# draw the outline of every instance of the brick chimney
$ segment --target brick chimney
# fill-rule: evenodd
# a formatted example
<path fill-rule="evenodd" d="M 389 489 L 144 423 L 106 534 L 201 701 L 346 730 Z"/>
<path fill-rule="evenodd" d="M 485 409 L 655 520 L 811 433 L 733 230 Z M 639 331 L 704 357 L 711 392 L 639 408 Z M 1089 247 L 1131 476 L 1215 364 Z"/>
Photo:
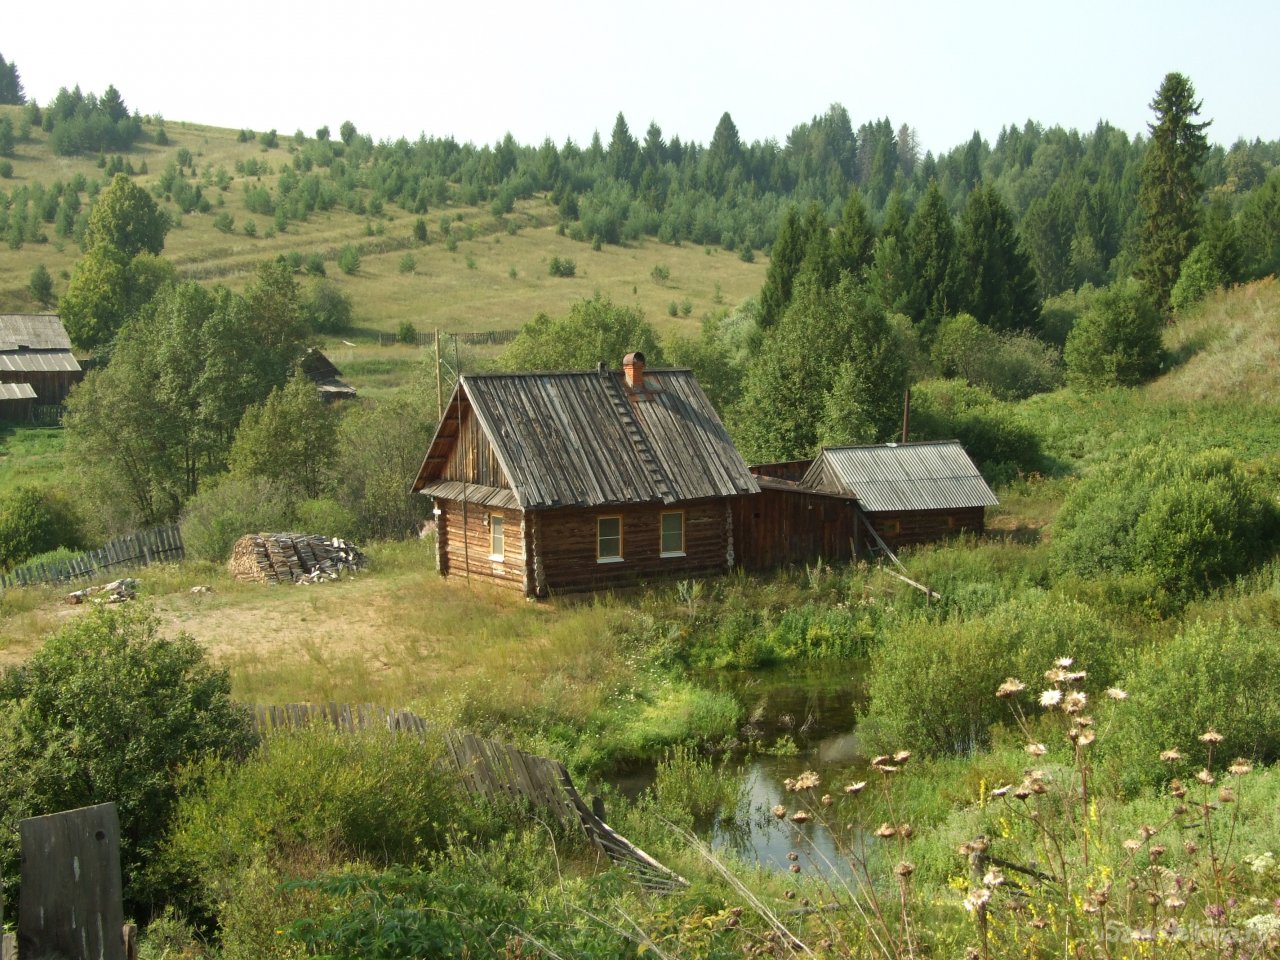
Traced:
<path fill-rule="evenodd" d="M 626 354 L 623 360 L 623 370 L 626 384 L 632 391 L 644 391 L 644 381 L 645 358 L 643 353 L 636 351 Z"/>

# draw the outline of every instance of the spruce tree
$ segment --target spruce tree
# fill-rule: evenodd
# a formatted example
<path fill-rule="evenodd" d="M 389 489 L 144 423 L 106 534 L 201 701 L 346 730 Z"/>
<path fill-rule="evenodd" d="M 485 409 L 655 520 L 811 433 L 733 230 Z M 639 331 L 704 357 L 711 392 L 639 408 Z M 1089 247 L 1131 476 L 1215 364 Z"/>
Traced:
<path fill-rule="evenodd" d="M 1200 167 L 1208 152 L 1208 145 L 1204 130 L 1210 122 L 1196 123 L 1202 104 L 1195 99 L 1194 87 L 1185 75 L 1174 72 L 1166 76 L 1150 105 L 1157 121 L 1150 125 L 1151 141 L 1143 164 L 1139 200 L 1145 219 L 1142 230 L 1138 275 L 1160 312 L 1168 313 L 1170 292 L 1179 275 L 1181 264 L 1196 243 L 1203 184 L 1199 177 Z"/>
<path fill-rule="evenodd" d="M 793 282 L 805 255 L 808 240 L 798 207 L 792 206 L 783 218 L 770 254 L 770 262 L 761 294 L 761 327 L 768 329 L 780 320 L 790 300 Z"/>
<path fill-rule="evenodd" d="M 955 232 L 950 213 L 936 181 L 931 181 L 923 200 L 913 216 L 908 229 L 907 254 L 912 278 L 908 306 L 909 315 L 928 331 L 932 331 L 941 319 L 955 310 L 954 275 Z"/>
<path fill-rule="evenodd" d="M 1033 327 L 1040 314 L 1036 274 L 1016 232 L 1011 214 L 991 185 L 983 184 L 971 193 L 962 216 L 957 240 L 956 273 L 957 308 L 967 310 L 986 326 L 999 331 L 1014 331 Z"/>
<path fill-rule="evenodd" d="M 20 105 L 25 103 L 24 91 L 16 63 L 7 62 L 0 55 L 0 104 L 13 105 Z"/>
<path fill-rule="evenodd" d="M 861 196 L 855 189 L 850 194 L 843 210 L 841 221 L 836 230 L 832 245 L 834 259 L 839 270 L 859 275 L 865 267 L 869 266 L 873 259 L 876 235 Z"/>

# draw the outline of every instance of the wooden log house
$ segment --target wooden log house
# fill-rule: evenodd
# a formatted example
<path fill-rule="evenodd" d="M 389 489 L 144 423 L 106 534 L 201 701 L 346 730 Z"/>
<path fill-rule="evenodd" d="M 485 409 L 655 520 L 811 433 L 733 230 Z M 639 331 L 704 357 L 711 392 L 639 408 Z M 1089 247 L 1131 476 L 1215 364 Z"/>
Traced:
<path fill-rule="evenodd" d="M 434 498 L 438 522 L 437 563 L 442 574 L 498 582 L 532 597 L 643 582 L 659 578 L 708 576 L 731 571 L 737 565 L 733 502 L 759 493 L 759 487 L 690 370 L 646 370 L 644 355 L 628 353 L 621 371 L 562 372 L 466 375 L 460 377 L 413 487 Z"/>
<path fill-rule="evenodd" d="M 83 372 L 72 351 L 70 340 L 58 316 L 50 314 L 0 315 L 0 382 L 7 384 L 29 384 L 35 395 L 35 404 L 54 405 L 63 403 L 71 388 L 83 378 Z"/>

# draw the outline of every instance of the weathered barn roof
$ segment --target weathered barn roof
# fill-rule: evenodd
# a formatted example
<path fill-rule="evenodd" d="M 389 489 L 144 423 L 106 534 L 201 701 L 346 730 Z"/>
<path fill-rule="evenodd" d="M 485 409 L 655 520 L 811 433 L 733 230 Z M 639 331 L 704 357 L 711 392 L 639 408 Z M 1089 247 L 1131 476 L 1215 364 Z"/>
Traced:
<path fill-rule="evenodd" d="M 81 369 L 71 350 L 71 344 L 59 317 L 55 315 L 0 315 L 0 372 L 76 372 Z"/>
<path fill-rule="evenodd" d="M 644 388 L 632 390 L 618 371 L 466 375 L 461 378 L 415 483 L 415 490 L 442 496 L 439 485 L 456 434 L 451 424 L 463 402 L 472 410 L 491 445 L 519 506 L 525 509 L 674 502 L 755 493 L 759 488 L 690 370 L 651 370 L 643 373 Z"/>
<path fill-rule="evenodd" d="M 0 383 L 0 401 L 23 400 L 34 399 L 36 395 L 33 387 L 27 383 Z"/>
<path fill-rule="evenodd" d="M 958 441 L 933 441 L 853 447 L 824 448 L 802 481 L 803 486 L 827 491 L 852 493 L 865 511 L 937 510 L 996 505 L 998 501 L 974 464 Z"/>
<path fill-rule="evenodd" d="M 343 380 L 341 372 L 319 349 L 312 347 L 304 354 L 301 364 L 303 372 L 315 385 L 321 396 L 329 399 L 346 398 L 354 398 L 358 392 Z"/>
<path fill-rule="evenodd" d="M 39 350 L 71 350 L 71 343 L 59 317 L 51 314 L 30 315 L 0 315 L 0 352 L 16 351 L 20 349 Z"/>

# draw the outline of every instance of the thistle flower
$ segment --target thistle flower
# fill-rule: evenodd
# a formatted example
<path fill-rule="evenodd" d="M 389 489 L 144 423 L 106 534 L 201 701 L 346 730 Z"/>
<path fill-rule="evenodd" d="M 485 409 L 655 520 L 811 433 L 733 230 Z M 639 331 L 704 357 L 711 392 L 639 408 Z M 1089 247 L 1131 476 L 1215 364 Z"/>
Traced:
<path fill-rule="evenodd" d="M 1003 884 L 1005 880 L 1001 871 L 996 867 L 992 867 L 987 872 L 982 879 L 982 882 L 985 887 L 994 888 Z"/>
<path fill-rule="evenodd" d="M 1005 785 L 990 791 L 989 797 L 996 798 L 1005 796 L 1011 789 L 1012 785 Z"/>
<path fill-rule="evenodd" d="M 883 822 L 875 831 L 874 835 L 883 839 L 891 838 L 897 835 L 897 828 L 887 822 Z"/>
<path fill-rule="evenodd" d="M 1072 691 L 1065 695 L 1062 705 L 1063 709 L 1066 713 L 1071 714 L 1079 713 L 1085 707 L 1087 700 L 1086 694 L 1082 691 Z"/>
<path fill-rule="evenodd" d="M 1236 758 L 1228 768 L 1228 771 L 1235 776 L 1243 776 L 1248 774 L 1252 771 L 1252 767 L 1245 758 Z"/>
<path fill-rule="evenodd" d="M 1170 782 L 1170 791 L 1171 795 L 1178 799 L 1185 797 L 1187 790 L 1186 786 L 1178 779 L 1175 779 Z"/>
<path fill-rule="evenodd" d="M 832 805 L 834 801 L 830 794 L 824 794 L 820 801 L 824 807 L 828 807 Z"/>
<path fill-rule="evenodd" d="M 895 751 L 892 758 L 895 764 L 904 765 L 912 756 L 911 751 L 905 750 Z"/>
<path fill-rule="evenodd" d="M 779 804 L 772 807 L 771 811 L 777 819 L 784 819 L 787 813 L 786 806 Z"/>
<path fill-rule="evenodd" d="M 1208 769 L 1203 769 L 1195 775 L 1197 780 L 1202 784 L 1207 785 L 1212 785 L 1215 781 L 1213 776 Z"/>
<path fill-rule="evenodd" d="M 1110 687 L 1105 692 L 1105 696 L 1116 701 L 1122 701 L 1128 699 L 1128 693 L 1122 689 L 1115 687 Z"/>
<path fill-rule="evenodd" d="M 851 795 L 856 795 L 863 791 L 867 785 L 865 781 L 860 781 L 844 786 L 844 793 Z"/>
<path fill-rule="evenodd" d="M 794 792 L 815 788 L 820 784 L 820 779 L 818 775 L 815 771 L 805 771 L 797 777 L 793 779 L 789 778 L 784 781 L 784 785 L 787 790 Z"/>
<path fill-rule="evenodd" d="M 1084 680 L 1087 676 L 1087 671 L 1081 670 L 1079 671 L 1073 671 L 1066 674 L 1065 680 L 1070 683 L 1078 683 Z"/>
<path fill-rule="evenodd" d="M 1142 845 L 1142 841 L 1137 839 L 1130 838 L 1123 841 L 1123 848 L 1130 852 L 1136 852 Z"/>
<path fill-rule="evenodd" d="M 1095 733 L 1091 730 L 1086 729 L 1081 731 L 1077 741 L 1080 746 L 1089 746 L 1095 739 Z"/>
<path fill-rule="evenodd" d="M 1064 682 L 1067 677 L 1067 672 L 1060 668 L 1055 667 L 1045 672 L 1044 678 L 1048 683 L 1057 684 Z"/>
<path fill-rule="evenodd" d="M 804 810 L 799 810 L 790 816 L 792 821 L 798 824 L 803 824 L 809 822 L 812 818 L 808 812 Z"/>
<path fill-rule="evenodd" d="M 1073 658 L 1069 657 L 1061 657 L 1055 660 L 1055 665 L 1060 668 L 1066 669 L 1072 666 L 1074 662 Z"/>
<path fill-rule="evenodd" d="M 895 868 L 895 874 L 904 879 L 908 878 L 913 873 L 915 868 L 913 864 L 903 861 L 904 862 L 899 862 Z"/>
<path fill-rule="evenodd" d="M 1056 689 L 1047 689 L 1040 694 L 1039 701 L 1041 706 L 1047 708 L 1051 708 L 1058 705 L 1062 700 L 1063 695 L 1061 691 Z"/>
<path fill-rule="evenodd" d="M 990 893 L 988 889 L 984 887 L 978 887 L 971 891 L 962 903 L 967 912 L 974 913 L 984 908 L 990 900 Z"/>
<path fill-rule="evenodd" d="M 1223 740 L 1223 736 L 1215 730 L 1211 728 L 1198 737 L 1199 741 L 1210 745 L 1219 743 Z"/>
<path fill-rule="evenodd" d="M 1185 758 L 1177 748 L 1173 748 L 1162 751 L 1159 755 L 1160 760 L 1166 762 L 1175 762 L 1180 761 Z"/>
<path fill-rule="evenodd" d="M 1047 752 L 1047 747 L 1042 743 L 1030 743 L 1024 748 L 1026 752 L 1033 756 L 1038 757 L 1045 755 Z"/>
<path fill-rule="evenodd" d="M 1012 697 L 1026 689 L 1025 684 L 1013 677 L 1008 677 L 1000 686 L 995 693 L 998 698 L 1005 699 Z"/>
<path fill-rule="evenodd" d="M 1229 787 L 1225 786 L 1220 788 L 1218 795 L 1219 801 L 1224 804 L 1233 802 L 1237 799 L 1234 790 Z"/>
<path fill-rule="evenodd" d="M 799 855 L 796 851 L 791 851 L 786 854 L 786 859 L 791 862 L 795 862 L 799 860 Z"/>

